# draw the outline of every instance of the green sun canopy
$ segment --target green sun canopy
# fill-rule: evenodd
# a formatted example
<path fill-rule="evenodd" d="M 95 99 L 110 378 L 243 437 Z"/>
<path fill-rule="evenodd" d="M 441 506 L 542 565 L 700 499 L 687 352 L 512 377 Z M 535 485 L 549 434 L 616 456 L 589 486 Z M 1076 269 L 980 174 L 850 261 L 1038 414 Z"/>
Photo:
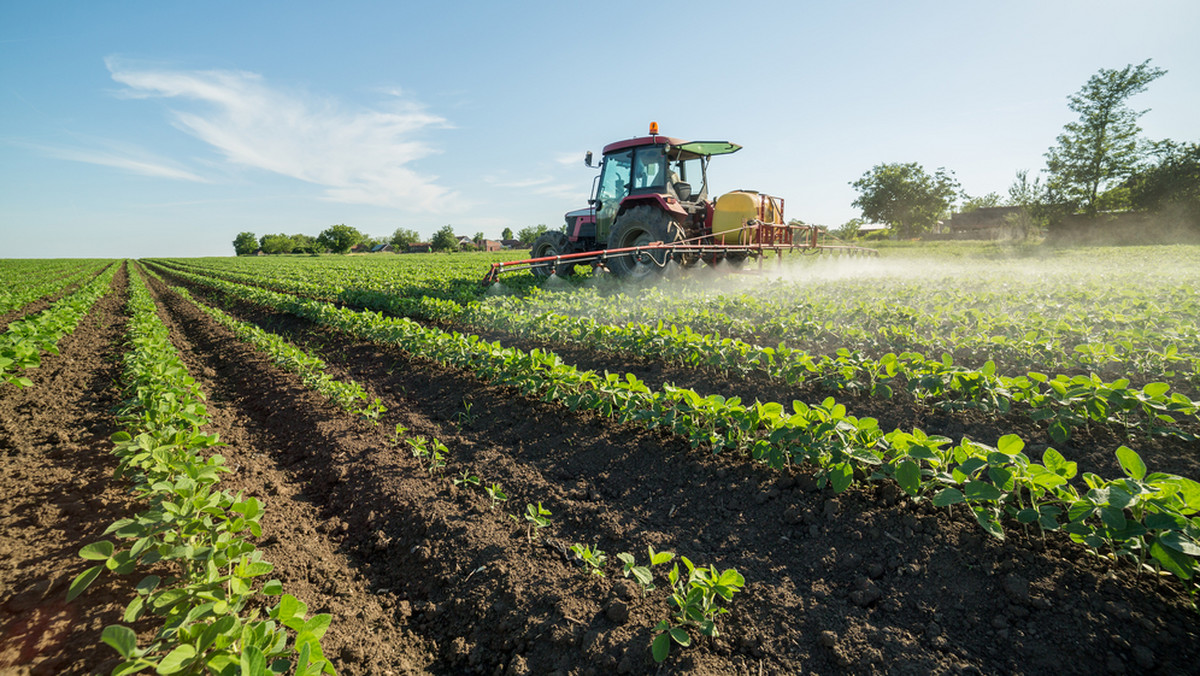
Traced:
<path fill-rule="evenodd" d="M 679 150 L 701 156 L 709 156 L 733 153 L 741 149 L 740 145 L 722 141 L 720 142 L 712 142 L 694 141 L 675 146 Z"/>

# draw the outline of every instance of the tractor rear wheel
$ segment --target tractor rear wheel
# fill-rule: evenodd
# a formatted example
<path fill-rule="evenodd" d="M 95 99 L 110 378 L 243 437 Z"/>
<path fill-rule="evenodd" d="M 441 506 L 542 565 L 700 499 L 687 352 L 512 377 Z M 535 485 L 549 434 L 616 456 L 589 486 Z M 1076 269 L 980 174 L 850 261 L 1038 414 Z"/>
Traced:
<path fill-rule="evenodd" d="M 608 249 L 628 248 L 648 245 L 653 242 L 673 243 L 683 240 L 683 231 L 663 210 L 647 205 L 639 205 L 618 216 L 608 242 Z M 662 273 L 671 255 L 664 251 L 649 251 L 642 253 L 611 256 L 609 267 L 619 277 L 641 278 Z"/>
<path fill-rule="evenodd" d="M 565 233 L 558 231 L 551 231 L 542 234 L 534 243 L 531 252 L 531 258 L 540 258 L 568 254 L 574 252 Z M 535 277 L 542 278 L 550 277 L 553 273 L 562 276 L 573 273 L 574 265 L 570 263 L 548 261 L 533 266 L 531 270 Z"/>

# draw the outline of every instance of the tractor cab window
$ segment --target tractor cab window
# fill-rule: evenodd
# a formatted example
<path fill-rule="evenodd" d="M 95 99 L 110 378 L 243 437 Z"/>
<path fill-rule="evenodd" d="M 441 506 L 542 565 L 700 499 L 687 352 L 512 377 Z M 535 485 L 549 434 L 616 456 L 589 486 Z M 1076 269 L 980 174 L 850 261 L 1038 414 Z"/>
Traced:
<path fill-rule="evenodd" d="M 628 150 L 620 152 L 613 153 L 605 157 L 597 198 L 600 203 L 601 208 L 611 205 L 615 208 L 620 201 L 628 194 L 630 180 L 633 150 Z"/>
<path fill-rule="evenodd" d="M 633 189 L 662 188 L 666 186 L 667 176 L 664 146 L 656 145 L 637 148 L 634 160 L 634 174 Z"/>
<path fill-rule="evenodd" d="M 689 193 L 693 198 L 706 195 L 706 184 L 703 160 L 697 156 L 691 158 L 670 162 L 670 182 L 674 185 L 681 183 L 687 184 Z"/>

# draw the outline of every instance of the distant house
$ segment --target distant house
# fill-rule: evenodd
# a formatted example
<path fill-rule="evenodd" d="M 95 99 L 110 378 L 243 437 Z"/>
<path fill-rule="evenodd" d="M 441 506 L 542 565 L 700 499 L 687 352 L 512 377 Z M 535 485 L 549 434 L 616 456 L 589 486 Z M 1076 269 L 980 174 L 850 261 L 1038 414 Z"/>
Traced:
<path fill-rule="evenodd" d="M 371 253 L 385 252 L 389 252 L 393 251 L 392 245 L 388 244 L 378 244 L 371 248 Z"/>
<path fill-rule="evenodd" d="M 433 247 L 432 243 L 413 243 L 408 246 L 407 253 L 429 253 L 433 251 Z"/>
<path fill-rule="evenodd" d="M 500 251 L 502 248 L 502 243 L 497 241 L 484 239 L 479 247 L 480 251 L 489 251 L 487 252 Z"/>
<path fill-rule="evenodd" d="M 998 239 L 1011 235 L 1010 217 L 1019 214 L 1021 207 L 982 207 L 965 213 L 956 213 L 948 220 L 941 224 L 941 232 L 943 238 L 960 239 Z"/>
<path fill-rule="evenodd" d="M 523 245 L 520 240 L 514 239 L 503 239 L 500 243 L 503 248 L 508 249 L 512 249 L 529 248 L 531 245 Z"/>
<path fill-rule="evenodd" d="M 366 252 L 370 250 L 369 246 L 365 244 L 358 244 L 353 246 L 350 250 L 351 253 L 362 253 Z"/>

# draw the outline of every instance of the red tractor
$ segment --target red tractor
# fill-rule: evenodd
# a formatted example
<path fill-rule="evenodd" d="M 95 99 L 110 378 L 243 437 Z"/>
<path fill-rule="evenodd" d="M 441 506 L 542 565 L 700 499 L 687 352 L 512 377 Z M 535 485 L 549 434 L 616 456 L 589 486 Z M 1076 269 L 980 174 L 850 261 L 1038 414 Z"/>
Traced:
<path fill-rule="evenodd" d="M 538 277 L 573 274 L 576 264 L 589 264 L 607 269 L 617 276 L 639 278 L 661 272 L 671 260 L 684 267 L 725 261 L 738 268 L 750 257 L 761 258 L 765 251 L 842 249 L 874 253 L 863 248 L 820 245 L 816 239 L 823 230 L 816 226 L 786 225 L 783 220 L 783 199 L 748 190 L 731 191 L 711 201 L 708 194 L 707 167 L 712 156 L 734 153 L 742 147 L 726 141 L 690 141 L 659 135 L 657 123 L 651 123 L 648 135 L 606 145 L 589 207 L 566 213 L 566 230 L 546 232 L 534 242 L 531 259 L 494 264 L 484 283 L 494 282 L 500 273 L 529 268 Z M 593 168 L 593 156 L 589 150 L 584 163 Z"/>

